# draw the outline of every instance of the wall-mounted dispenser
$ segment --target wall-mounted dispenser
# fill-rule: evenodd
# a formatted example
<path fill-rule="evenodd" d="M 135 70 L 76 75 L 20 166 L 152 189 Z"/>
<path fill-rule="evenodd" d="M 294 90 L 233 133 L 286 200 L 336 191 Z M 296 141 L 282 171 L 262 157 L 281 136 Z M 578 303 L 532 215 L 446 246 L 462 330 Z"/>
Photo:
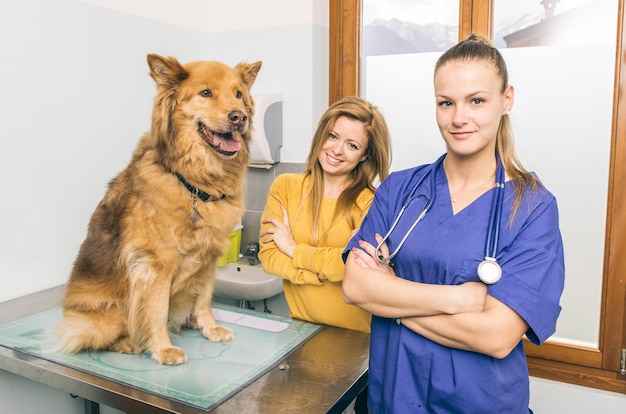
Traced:
<path fill-rule="evenodd" d="M 259 94 L 252 94 L 255 101 L 255 114 L 253 120 L 253 129 L 250 147 L 250 167 L 271 168 L 272 165 L 280 162 L 280 151 L 283 141 L 283 114 L 282 106 L 283 100 L 282 95 L 274 93 L 263 93 Z"/>

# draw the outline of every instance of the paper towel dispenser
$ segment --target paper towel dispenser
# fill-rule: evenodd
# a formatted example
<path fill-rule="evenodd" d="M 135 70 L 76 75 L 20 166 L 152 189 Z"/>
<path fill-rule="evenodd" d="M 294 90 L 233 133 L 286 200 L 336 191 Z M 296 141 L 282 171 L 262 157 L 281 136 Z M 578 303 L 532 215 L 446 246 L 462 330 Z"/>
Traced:
<path fill-rule="evenodd" d="M 274 93 L 264 93 L 260 94 L 252 94 L 255 101 L 255 114 L 253 120 L 253 128 L 250 146 L 250 162 L 251 166 L 264 166 L 268 168 L 272 165 L 280 162 L 280 151 L 283 141 L 283 136 L 282 95 Z"/>

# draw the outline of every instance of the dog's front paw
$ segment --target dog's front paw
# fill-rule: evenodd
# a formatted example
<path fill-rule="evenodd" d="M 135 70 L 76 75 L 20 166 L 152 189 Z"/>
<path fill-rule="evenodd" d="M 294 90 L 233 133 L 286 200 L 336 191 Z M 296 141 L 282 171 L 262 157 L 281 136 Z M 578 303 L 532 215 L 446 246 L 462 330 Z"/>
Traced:
<path fill-rule="evenodd" d="M 152 358 L 160 364 L 165 365 L 177 365 L 182 364 L 187 362 L 187 356 L 180 348 L 173 346 L 156 351 L 152 351 Z"/>
<path fill-rule="evenodd" d="M 228 341 L 232 340 L 234 336 L 231 330 L 222 326 L 216 325 L 209 329 L 204 329 L 203 332 L 204 336 L 211 342 L 217 342 Z"/>

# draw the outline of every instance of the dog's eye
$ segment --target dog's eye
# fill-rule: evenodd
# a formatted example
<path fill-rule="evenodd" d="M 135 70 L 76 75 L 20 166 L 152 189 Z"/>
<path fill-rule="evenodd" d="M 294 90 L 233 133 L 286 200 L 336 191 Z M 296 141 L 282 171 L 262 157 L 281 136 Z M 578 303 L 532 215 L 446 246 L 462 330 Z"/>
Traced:
<path fill-rule="evenodd" d="M 242 98 L 242 93 L 241 91 L 237 91 L 236 96 L 239 100 L 240 99 Z"/>
<path fill-rule="evenodd" d="M 212 93 L 211 90 L 207 89 L 200 91 L 200 96 L 205 97 L 212 97 Z"/>

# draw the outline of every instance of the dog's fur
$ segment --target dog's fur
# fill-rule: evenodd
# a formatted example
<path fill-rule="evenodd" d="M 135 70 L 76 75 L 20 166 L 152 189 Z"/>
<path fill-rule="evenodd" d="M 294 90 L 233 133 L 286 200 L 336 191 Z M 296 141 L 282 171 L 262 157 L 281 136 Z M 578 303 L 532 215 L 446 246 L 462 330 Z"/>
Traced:
<path fill-rule="evenodd" d="M 232 340 L 232 331 L 216 324 L 211 307 L 217 261 L 227 248 L 230 233 L 243 214 L 243 197 L 254 106 L 250 90 L 261 67 L 261 62 L 238 64 L 233 68 L 216 61 L 194 62 L 182 65 L 174 58 L 151 54 L 147 57 L 151 77 L 156 81 L 157 93 L 154 103 L 151 130 L 142 137 L 127 168 L 110 182 L 108 191 L 92 215 L 87 234 L 75 261 L 63 302 L 63 316 L 58 332 L 64 351 L 73 352 L 88 350 L 108 350 L 127 353 L 150 352 L 153 359 L 162 364 L 180 364 L 187 361 L 186 353 L 171 343 L 167 324 L 174 330 L 187 327 L 200 329 L 210 341 Z M 191 186 L 213 196 L 209 201 L 198 200 L 179 178 L 179 174 Z"/>

